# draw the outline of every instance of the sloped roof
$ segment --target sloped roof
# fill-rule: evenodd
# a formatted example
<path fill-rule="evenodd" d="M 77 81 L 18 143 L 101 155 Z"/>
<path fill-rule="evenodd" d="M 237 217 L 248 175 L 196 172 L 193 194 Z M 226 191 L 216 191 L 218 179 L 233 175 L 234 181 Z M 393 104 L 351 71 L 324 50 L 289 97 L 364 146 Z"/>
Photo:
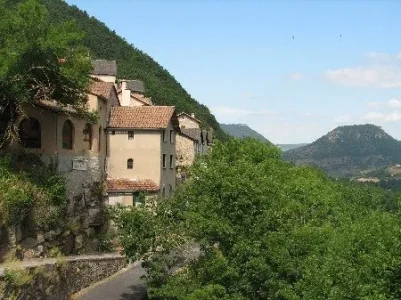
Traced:
<path fill-rule="evenodd" d="M 104 82 L 98 81 L 92 81 L 89 87 L 89 92 L 94 95 L 102 97 L 106 99 L 110 99 L 110 97 L 113 92 L 113 91 L 115 88 L 113 83 Z"/>
<path fill-rule="evenodd" d="M 149 179 L 107 179 L 106 183 L 107 191 L 111 193 L 116 192 L 141 192 L 139 191 L 154 192 L 160 190 L 160 187 L 153 181 Z"/>
<path fill-rule="evenodd" d="M 178 114 L 177 117 L 184 116 L 185 116 L 191 119 L 196 121 L 197 122 L 201 124 L 202 122 L 198 119 L 194 117 L 193 117 L 187 113 L 183 112 L 182 112 Z"/>
<path fill-rule="evenodd" d="M 109 124 L 109 128 L 116 128 L 159 129 L 163 129 L 167 128 L 170 121 L 171 120 L 175 129 L 178 131 L 180 131 L 177 118 L 175 112 L 175 108 L 172 106 L 142 106 L 126 107 L 121 106 L 119 107 L 113 107 L 111 111 Z"/>
<path fill-rule="evenodd" d="M 91 74 L 96 75 L 105 75 L 116 76 L 117 74 L 117 64 L 115 60 L 112 61 L 99 59 L 97 60 L 92 60 L 92 64 L 93 68 Z"/>
<path fill-rule="evenodd" d="M 181 128 L 181 131 L 182 135 L 186 136 L 191 139 L 195 141 L 201 142 L 201 136 L 202 132 L 201 129 L 195 128 Z"/>
<path fill-rule="evenodd" d="M 131 97 L 132 97 L 141 102 L 145 104 L 146 105 L 153 105 L 153 103 L 151 99 L 152 98 L 148 98 L 141 94 L 135 92 L 131 92 Z"/>
<path fill-rule="evenodd" d="M 131 90 L 133 92 L 145 93 L 145 89 L 144 82 L 139 80 L 127 80 L 127 89 Z"/>

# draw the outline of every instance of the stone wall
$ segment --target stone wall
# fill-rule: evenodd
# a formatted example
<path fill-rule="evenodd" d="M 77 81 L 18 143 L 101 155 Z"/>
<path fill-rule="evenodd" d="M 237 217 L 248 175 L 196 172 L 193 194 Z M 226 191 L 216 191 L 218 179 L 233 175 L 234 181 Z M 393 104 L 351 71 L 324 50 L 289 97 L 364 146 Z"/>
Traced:
<path fill-rule="evenodd" d="M 65 258 L 57 260 L 52 260 L 34 265 L 27 265 L 10 269 L 0 269 L 0 299 L 32 299 L 57 300 L 70 299 L 71 295 L 89 286 L 94 283 L 110 276 L 123 268 L 128 264 L 123 256 L 116 254 L 100 256 L 93 256 Z"/>
<path fill-rule="evenodd" d="M 193 140 L 190 139 L 182 135 L 177 135 L 176 140 L 176 166 L 178 167 L 183 166 L 187 166 L 192 165 L 193 162 L 195 158 L 195 148 Z"/>

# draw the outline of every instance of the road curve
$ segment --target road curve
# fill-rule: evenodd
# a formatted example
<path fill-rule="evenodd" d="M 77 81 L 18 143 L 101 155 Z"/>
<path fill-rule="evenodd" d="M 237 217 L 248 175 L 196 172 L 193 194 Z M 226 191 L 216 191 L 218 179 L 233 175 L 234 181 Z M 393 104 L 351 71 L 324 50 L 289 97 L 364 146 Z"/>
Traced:
<path fill-rule="evenodd" d="M 145 274 L 145 270 L 142 268 L 140 263 L 136 263 L 129 267 L 124 271 L 100 283 L 86 289 L 77 294 L 73 299 L 80 300 L 141 300 L 146 299 L 146 287 L 140 277 Z"/>

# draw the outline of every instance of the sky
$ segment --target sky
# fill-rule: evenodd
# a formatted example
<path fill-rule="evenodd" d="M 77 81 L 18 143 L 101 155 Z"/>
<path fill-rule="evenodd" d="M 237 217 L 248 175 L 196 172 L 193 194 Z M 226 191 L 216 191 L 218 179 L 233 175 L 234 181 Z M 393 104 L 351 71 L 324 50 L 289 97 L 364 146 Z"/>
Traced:
<path fill-rule="evenodd" d="M 269 0 L 187 0 L 67 0 L 101 21 L 129 42 L 151 56 L 174 76 L 195 99 L 208 107 L 220 123 L 237 123 L 246 124 L 261 133 L 273 143 L 296 143 L 311 142 L 338 126 L 369 123 L 378 125 L 395 138 L 401 139 L 401 1 L 339 0 L 289 1 Z"/>

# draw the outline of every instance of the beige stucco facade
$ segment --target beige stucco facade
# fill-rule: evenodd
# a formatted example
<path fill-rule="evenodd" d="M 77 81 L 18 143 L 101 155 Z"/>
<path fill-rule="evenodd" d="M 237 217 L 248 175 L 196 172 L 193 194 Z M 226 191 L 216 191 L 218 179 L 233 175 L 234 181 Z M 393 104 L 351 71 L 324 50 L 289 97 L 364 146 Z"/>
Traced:
<path fill-rule="evenodd" d="M 91 77 L 96 78 L 104 82 L 113 83 L 117 82 L 116 81 L 116 76 L 106 75 L 93 75 L 92 73 Z"/>
<path fill-rule="evenodd" d="M 107 131 L 109 152 L 107 167 L 107 177 L 119 179 L 142 180 L 149 179 L 160 185 L 160 190 L 159 195 L 171 196 L 175 189 L 175 156 L 176 134 L 171 122 L 165 130 L 155 130 L 133 129 L 126 130 L 110 129 Z M 122 196 L 109 194 L 109 203 L 117 202 L 123 204 L 127 201 Z M 132 169 L 128 169 L 128 160 L 133 159 L 133 165 Z M 133 132 L 133 138 L 129 136 L 129 132 Z M 163 155 L 165 162 L 165 166 L 163 166 Z M 170 141 L 170 132 L 172 135 Z M 163 131 L 165 139 L 163 139 Z"/>

